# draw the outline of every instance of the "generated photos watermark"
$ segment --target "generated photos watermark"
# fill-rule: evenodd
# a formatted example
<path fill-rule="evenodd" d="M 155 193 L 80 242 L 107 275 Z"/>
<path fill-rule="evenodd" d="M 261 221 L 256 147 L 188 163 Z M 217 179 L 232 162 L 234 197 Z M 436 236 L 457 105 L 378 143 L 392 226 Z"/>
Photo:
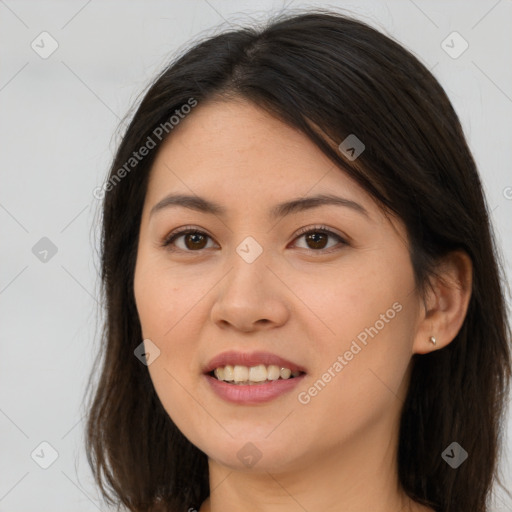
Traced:
<path fill-rule="evenodd" d="M 189 98 L 180 108 L 175 110 L 173 115 L 166 121 L 157 126 L 147 138 L 143 145 L 138 150 L 133 152 L 131 157 L 101 186 L 97 187 L 93 190 L 93 195 L 96 199 L 100 200 L 104 198 L 107 192 L 109 192 L 143 160 L 157 145 L 157 141 L 161 142 L 192 110 L 198 104 L 197 100 L 193 98 Z"/>
<path fill-rule="evenodd" d="M 364 329 L 353 339 L 349 349 L 345 351 L 342 355 L 338 355 L 336 359 L 314 384 L 305 391 L 301 391 L 297 397 L 299 402 L 304 405 L 310 403 L 311 399 L 319 394 L 349 363 L 368 343 L 368 337 L 374 338 L 404 307 L 399 302 L 395 302 L 385 313 L 381 314 L 378 320 L 371 326 Z"/>

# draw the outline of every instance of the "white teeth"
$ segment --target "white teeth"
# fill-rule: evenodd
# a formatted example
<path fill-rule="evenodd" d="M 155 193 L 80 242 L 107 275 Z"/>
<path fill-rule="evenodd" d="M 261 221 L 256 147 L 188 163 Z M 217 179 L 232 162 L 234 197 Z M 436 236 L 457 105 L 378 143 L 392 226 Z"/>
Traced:
<path fill-rule="evenodd" d="M 234 368 L 234 381 L 237 382 L 244 382 L 248 380 L 249 378 L 249 370 L 246 366 L 235 365 Z"/>
<path fill-rule="evenodd" d="M 275 380 L 279 379 L 280 375 L 280 370 L 278 366 L 276 365 L 269 365 L 267 369 L 267 379 L 272 381 Z"/>
<path fill-rule="evenodd" d="M 223 369 L 223 380 L 228 381 L 233 381 L 234 379 L 234 370 L 233 366 L 229 365 L 226 365 Z"/>
<path fill-rule="evenodd" d="M 280 371 L 280 375 L 282 379 L 288 379 L 291 375 L 291 370 L 287 368 L 281 368 Z"/>
<path fill-rule="evenodd" d="M 215 377 L 219 380 L 229 382 L 233 382 L 236 384 L 252 384 L 278 380 L 279 378 L 286 380 L 292 377 L 297 377 L 302 373 L 299 371 L 292 372 L 289 368 L 281 367 L 277 365 L 270 365 L 266 366 L 261 364 L 256 366 L 250 367 L 239 365 L 227 365 L 223 367 L 219 367 L 214 370 Z"/>
<path fill-rule="evenodd" d="M 250 368 L 249 371 L 248 380 L 255 382 L 261 382 L 267 380 L 267 370 L 265 366 L 261 364 L 262 365 L 255 366 Z"/>

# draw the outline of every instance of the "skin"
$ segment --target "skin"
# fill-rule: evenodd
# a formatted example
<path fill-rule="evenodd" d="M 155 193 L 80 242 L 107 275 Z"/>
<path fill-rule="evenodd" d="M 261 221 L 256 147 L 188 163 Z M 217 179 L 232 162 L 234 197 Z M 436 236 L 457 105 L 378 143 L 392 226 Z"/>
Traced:
<path fill-rule="evenodd" d="M 186 437 L 208 456 L 211 494 L 199 512 L 349 511 L 362 512 L 432 511 L 407 498 L 398 483 L 396 457 L 400 413 L 408 382 L 412 355 L 441 349 L 453 340 L 464 321 L 471 290 L 471 260 L 459 251 L 447 257 L 441 269 L 446 282 L 433 281 L 433 290 L 422 297 L 415 287 L 406 231 L 400 220 L 386 217 L 366 192 L 326 158 L 307 137 L 244 100 L 200 103 L 173 131 L 158 152 L 151 174 L 141 221 L 134 290 L 143 336 L 159 347 L 160 355 L 147 367 L 163 407 Z M 262 405 L 229 404 L 212 392 L 201 370 L 212 357 L 226 350 L 269 351 L 303 365 L 308 373 L 298 388 Z M 307 405 L 299 402 L 298 393 L 311 387 L 351 345 L 359 333 L 374 325 L 397 301 L 402 307 Z M 326 192 L 355 201 L 367 209 L 368 217 L 346 207 L 326 205 L 273 220 L 267 214 L 276 203 Z M 219 203 L 228 210 L 224 217 L 179 207 L 165 208 L 150 216 L 151 208 L 171 192 L 196 195 Z M 174 252 L 160 245 L 173 230 L 190 225 L 208 235 L 202 243 L 183 236 L 174 241 Z M 344 245 L 333 235 L 317 247 L 297 230 L 323 224 L 348 242 Z M 254 262 L 248 264 L 235 250 L 248 235 L 254 238 L 264 251 Z M 262 456 L 252 467 L 246 467 L 236 455 L 249 441 L 255 445 Z M 433 334 L 437 340 L 436 347 L 428 340 Z"/>

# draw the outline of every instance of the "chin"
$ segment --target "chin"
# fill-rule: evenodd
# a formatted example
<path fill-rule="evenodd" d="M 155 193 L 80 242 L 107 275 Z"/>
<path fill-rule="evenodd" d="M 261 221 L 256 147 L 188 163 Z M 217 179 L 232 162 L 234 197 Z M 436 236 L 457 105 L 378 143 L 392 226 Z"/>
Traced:
<path fill-rule="evenodd" d="M 293 446 L 288 437 L 288 441 L 275 439 L 271 441 L 263 438 L 259 439 L 251 436 L 247 434 L 236 439 L 230 439 L 221 443 L 211 444 L 211 437 L 204 448 L 198 447 L 211 459 L 217 463 L 234 471 L 253 472 L 265 472 L 274 473 L 281 472 L 296 466 L 296 460 L 302 455 L 292 450 L 298 445 Z M 269 435 L 267 430 L 265 435 Z"/>

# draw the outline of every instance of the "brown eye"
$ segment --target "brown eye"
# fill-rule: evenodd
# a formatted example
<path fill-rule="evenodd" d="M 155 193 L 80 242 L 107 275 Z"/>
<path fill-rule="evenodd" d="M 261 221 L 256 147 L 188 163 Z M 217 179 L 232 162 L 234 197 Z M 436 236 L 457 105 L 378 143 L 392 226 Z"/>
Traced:
<path fill-rule="evenodd" d="M 311 244 L 309 248 L 316 249 L 323 249 L 326 245 L 329 237 L 327 234 L 319 232 L 314 232 L 306 235 L 305 236 L 306 243 Z"/>
<path fill-rule="evenodd" d="M 163 246 L 172 251 L 177 249 L 171 246 L 176 246 L 178 250 L 192 252 L 199 251 L 205 248 L 210 237 L 207 234 L 195 229 L 187 229 L 179 232 L 173 233 L 164 241 Z M 178 239 L 183 239 L 183 244 L 175 244 Z"/>
<path fill-rule="evenodd" d="M 189 249 L 193 250 L 194 249 L 203 249 L 206 244 L 206 237 L 199 233 L 189 233 L 184 235 L 185 246 Z"/>
<path fill-rule="evenodd" d="M 315 252 L 326 253 L 330 252 L 331 247 L 332 248 L 336 249 L 336 245 L 343 246 L 349 244 L 339 235 L 324 227 L 312 227 L 314 228 L 305 229 L 300 232 L 296 239 L 303 239 L 306 246 L 301 248 L 309 249 Z M 333 239 L 339 242 L 329 245 L 328 247 L 329 239 Z"/>

